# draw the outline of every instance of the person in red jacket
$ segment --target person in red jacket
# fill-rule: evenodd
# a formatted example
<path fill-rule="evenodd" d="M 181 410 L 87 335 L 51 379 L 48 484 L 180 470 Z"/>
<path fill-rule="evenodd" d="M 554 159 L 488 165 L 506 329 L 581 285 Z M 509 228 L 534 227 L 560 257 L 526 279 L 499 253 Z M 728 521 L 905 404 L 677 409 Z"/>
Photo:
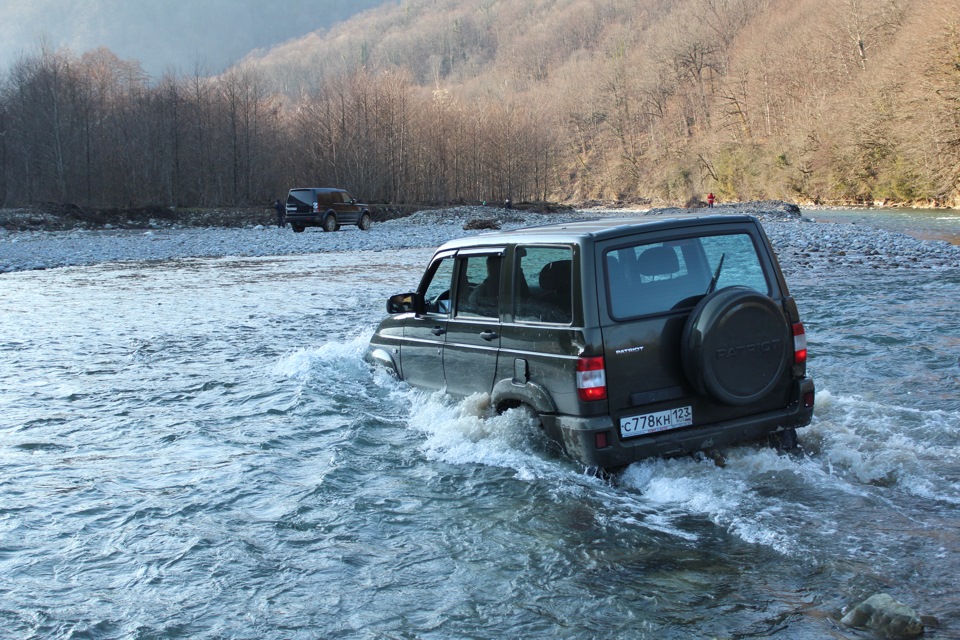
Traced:
<path fill-rule="evenodd" d="M 712 192 L 707 195 L 708 208 L 712 208 L 714 206 L 715 198 L 714 194 Z"/>

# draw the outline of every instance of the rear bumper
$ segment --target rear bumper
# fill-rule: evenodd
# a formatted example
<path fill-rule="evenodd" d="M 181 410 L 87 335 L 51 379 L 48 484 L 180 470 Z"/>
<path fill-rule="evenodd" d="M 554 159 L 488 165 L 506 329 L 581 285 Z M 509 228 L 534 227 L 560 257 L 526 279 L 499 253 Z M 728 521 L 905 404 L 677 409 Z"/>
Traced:
<path fill-rule="evenodd" d="M 619 437 L 618 429 L 609 416 L 585 418 L 566 415 L 542 415 L 541 419 L 547 431 L 562 443 L 567 453 L 588 466 L 603 468 L 616 468 L 648 457 L 674 457 L 742 442 L 752 441 L 776 432 L 808 425 L 812 418 L 813 406 L 804 406 L 804 397 L 814 392 L 814 383 L 809 377 L 795 383 L 794 401 L 784 409 L 712 424 L 687 427 L 622 441 Z M 608 446 L 597 448 L 597 433 L 607 433 L 605 440 Z"/>
<path fill-rule="evenodd" d="M 322 221 L 322 215 L 310 213 L 311 214 L 293 213 L 288 212 L 285 218 L 287 222 L 307 226 L 320 226 Z"/>

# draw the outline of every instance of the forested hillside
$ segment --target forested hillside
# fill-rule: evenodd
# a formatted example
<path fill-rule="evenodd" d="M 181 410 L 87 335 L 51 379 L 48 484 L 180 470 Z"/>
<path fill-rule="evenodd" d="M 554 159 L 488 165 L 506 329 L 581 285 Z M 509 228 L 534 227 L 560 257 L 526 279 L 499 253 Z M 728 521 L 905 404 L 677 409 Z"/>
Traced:
<path fill-rule="evenodd" d="M 102 50 L 79 58 L 49 50 L 10 69 L 0 96 L 0 195 L 7 204 L 51 200 L 107 205 L 158 204 L 178 206 L 264 202 L 297 184 L 342 185 L 368 200 L 417 203 L 501 199 L 616 200 L 682 203 L 711 191 L 726 199 L 780 198 L 802 202 L 960 205 L 960 0 L 404 0 L 364 14 L 325 33 L 310 36 L 254 57 L 218 78 L 171 76 L 149 83 L 134 65 Z"/>

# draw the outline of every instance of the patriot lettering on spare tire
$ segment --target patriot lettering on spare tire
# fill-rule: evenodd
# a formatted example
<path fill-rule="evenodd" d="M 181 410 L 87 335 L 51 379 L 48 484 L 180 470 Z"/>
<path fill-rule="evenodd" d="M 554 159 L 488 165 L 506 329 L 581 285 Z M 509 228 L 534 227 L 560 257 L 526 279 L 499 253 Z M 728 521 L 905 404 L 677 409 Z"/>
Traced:
<path fill-rule="evenodd" d="M 706 297 L 693 310 L 684 329 L 682 350 L 684 370 L 691 384 L 699 391 L 727 405 L 744 405 L 760 400 L 776 387 L 790 361 L 790 327 L 781 309 L 771 298 L 745 287 L 729 287 Z"/>

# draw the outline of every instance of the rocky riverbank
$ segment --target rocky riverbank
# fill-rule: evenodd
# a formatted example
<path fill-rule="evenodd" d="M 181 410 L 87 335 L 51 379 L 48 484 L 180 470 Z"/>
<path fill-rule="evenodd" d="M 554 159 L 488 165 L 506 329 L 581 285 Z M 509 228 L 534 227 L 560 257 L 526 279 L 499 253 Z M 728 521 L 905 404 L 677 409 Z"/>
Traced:
<path fill-rule="evenodd" d="M 195 221 L 209 225 L 185 227 L 167 224 L 150 217 L 143 226 L 118 228 L 110 223 L 80 226 L 64 230 L 12 230 L 0 227 L 0 273 L 122 261 L 162 261 L 196 257 L 263 256 L 368 250 L 381 251 L 436 246 L 447 240 L 497 227 L 508 228 L 588 218 L 663 215 L 691 212 L 684 209 L 656 209 L 643 212 L 618 209 L 565 210 L 543 213 L 485 206 L 452 208 L 422 211 L 409 216 L 382 221 L 365 233 L 350 225 L 335 233 L 326 233 L 314 228 L 298 234 L 268 225 L 269 213 L 263 212 L 266 221 L 256 217 L 247 218 L 243 226 L 234 226 L 239 217 L 209 216 Z M 861 225 L 817 223 L 788 203 L 762 202 L 719 206 L 701 213 L 746 213 L 760 217 L 787 270 L 817 265 L 854 266 L 880 269 L 960 267 L 960 248 L 943 241 L 929 241 Z"/>

